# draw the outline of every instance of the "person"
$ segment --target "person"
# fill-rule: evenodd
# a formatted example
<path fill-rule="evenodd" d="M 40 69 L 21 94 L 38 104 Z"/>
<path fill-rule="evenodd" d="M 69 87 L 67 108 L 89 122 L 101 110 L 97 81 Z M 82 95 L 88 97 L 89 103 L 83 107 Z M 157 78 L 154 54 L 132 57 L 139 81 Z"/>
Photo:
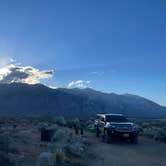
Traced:
<path fill-rule="evenodd" d="M 80 134 L 79 133 L 79 126 L 77 121 L 76 120 L 73 124 L 73 127 L 76 135 Z"/>
<path fill-rule="evenodd" d="M 101 132 L 99 128 L 99 125 L 96 125 L 96 137 L 99 137 Z"/>
<path fill-rule="evenodd" d="M 80 134 L 83 135 L 84 135 L 84 125 L 83 121 L 80 121 Z"/>

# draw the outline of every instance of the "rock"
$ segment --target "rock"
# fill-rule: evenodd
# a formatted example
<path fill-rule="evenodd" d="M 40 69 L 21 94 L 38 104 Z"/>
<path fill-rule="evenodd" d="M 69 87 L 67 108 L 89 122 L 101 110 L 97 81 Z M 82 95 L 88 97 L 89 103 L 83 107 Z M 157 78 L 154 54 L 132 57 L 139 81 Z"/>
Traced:
<path fill-rule="evenodd" d="M 36 166 L 54 166 L 55 161 L 54 163 L 54 161 L 53 154 L 49 152 L 42 152 L 38 157 L 37 161 Z"/>

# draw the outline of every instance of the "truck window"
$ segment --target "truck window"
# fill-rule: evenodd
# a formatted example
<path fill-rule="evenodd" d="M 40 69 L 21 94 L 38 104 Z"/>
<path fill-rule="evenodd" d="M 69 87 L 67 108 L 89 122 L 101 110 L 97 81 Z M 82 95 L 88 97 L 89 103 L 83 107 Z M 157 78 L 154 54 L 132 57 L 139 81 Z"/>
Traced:
<path fill-rule="evenodd" d="M 106 116 L 106 121 L 109 122 L 128 122 L 129 120 L 122 116 L 114 115 L 110 115 L 112 116 Z"/>

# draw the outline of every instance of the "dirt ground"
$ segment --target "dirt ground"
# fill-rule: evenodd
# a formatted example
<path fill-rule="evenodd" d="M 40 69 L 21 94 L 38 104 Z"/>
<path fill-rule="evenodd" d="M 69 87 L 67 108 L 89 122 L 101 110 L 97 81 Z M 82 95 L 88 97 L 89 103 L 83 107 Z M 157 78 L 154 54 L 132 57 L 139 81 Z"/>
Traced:
<path fill-rule="evenodd" d="M 139 139 L 139 143 L 137 144 L 131 144 L 125 141 L 117 141 L 110 144 L 105 143 L 101 142 L 100 138 L 96 138 L 94 133 L 88 133 L 88 136 L 90 140 L 91 144 L 91 145 L 88 150 L 87 160 L 85 161 L 84 165 L 97 166 L 166 166 L 166 143 L 160 143 L 144 137 L 140 137 Z"/>

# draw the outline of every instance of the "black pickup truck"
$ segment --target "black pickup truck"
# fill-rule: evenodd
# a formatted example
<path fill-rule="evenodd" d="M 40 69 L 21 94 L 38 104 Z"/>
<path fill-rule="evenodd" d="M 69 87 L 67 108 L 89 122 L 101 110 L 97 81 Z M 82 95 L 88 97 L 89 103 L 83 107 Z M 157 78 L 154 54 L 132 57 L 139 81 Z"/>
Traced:
<path fill-rule="evenodd" d="M 95 120 L 96 134 L 103 132 L 103 135 L 107 137 L 107 141 L 108 139 L 110 140 L 116 137 L 120 137 L 125 139 L 129 139 L 131 143 L 137 143 L 138 141 L 138 135 L 139 133 L 138 126 L 134 123 L 130 121 L 121 114 L 97 114 L 97 119 Z"/>

